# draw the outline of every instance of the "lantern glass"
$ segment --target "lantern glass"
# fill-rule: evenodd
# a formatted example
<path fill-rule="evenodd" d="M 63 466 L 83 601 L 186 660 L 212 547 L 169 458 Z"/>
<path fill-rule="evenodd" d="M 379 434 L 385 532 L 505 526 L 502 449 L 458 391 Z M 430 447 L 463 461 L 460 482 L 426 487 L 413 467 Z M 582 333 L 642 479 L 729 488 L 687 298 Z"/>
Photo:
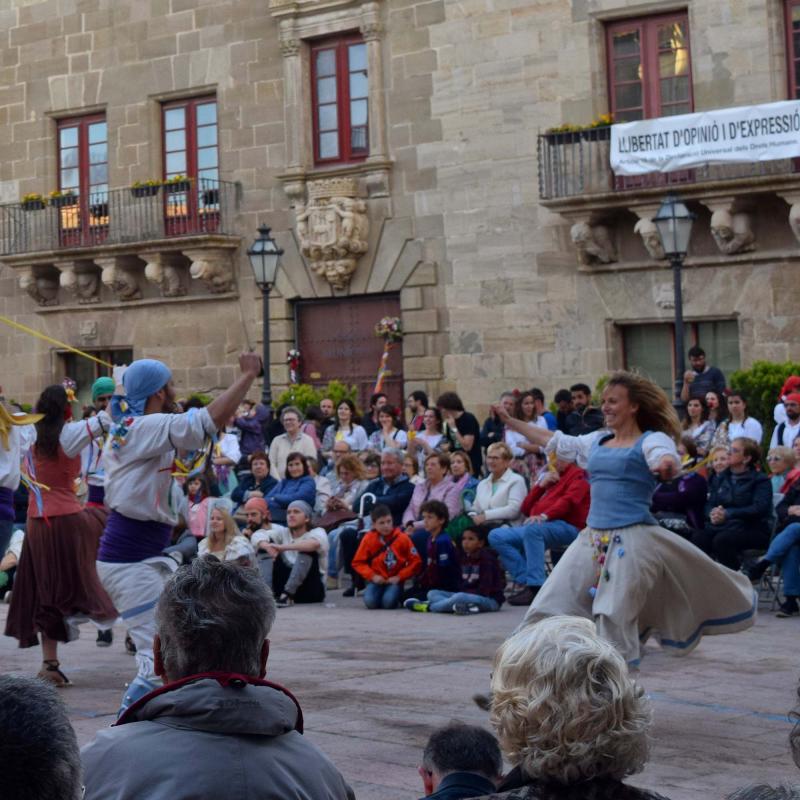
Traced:
<path fill-rule="evenodd" d="M 271 236 L 269 226 L 260 226 L 258 230 L 259 235 L 254 241 L 247 253 L 257 285 L 261 287 L 265 287 L 274 285 L 280 258 L 283 252 Z"/>
<path fill-rule="evenodd" d="M 666 256 L 670 258 L 677 257 L 685 257 L 687 252 L 693 224 L 696 215 L 689 211 L 686 205 L 675 195 L 670 195 L 665 198 L 653 220 L 656 227 Z"/>

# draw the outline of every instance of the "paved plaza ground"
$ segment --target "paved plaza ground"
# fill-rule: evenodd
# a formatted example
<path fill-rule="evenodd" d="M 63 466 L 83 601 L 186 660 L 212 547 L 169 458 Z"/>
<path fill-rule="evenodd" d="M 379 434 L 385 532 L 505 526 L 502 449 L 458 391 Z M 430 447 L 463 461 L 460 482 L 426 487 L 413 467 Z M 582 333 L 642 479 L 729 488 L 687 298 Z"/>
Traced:
<path fill-rule="evenodd" d="M 304 710 L 307 736 L 328 754 L 354 788 L 359 800 L 412 800 L 423 794 L 416 770 L 425 741 L 432 728 L 454 719 L 484 724 L 487 716 L 470 701 L 473 694 L 487 691 L 492 656 L 496 647 L 522 618 L 523 609 L 504 608 L 500 613 L 464 618 L 401 611 L 366 611 L 360 600 L 342 599 L 340 591 L 329 594 L 329 605 L 280 610 L 273 633 L 268 677 L 293 689 Z M 676 800 L 724 797 L 729 790 L 755 782 L 800 782 L 800 775 L 791 760 L 786 739 L 791 727 L 786 715 L 795 702 L 800 660 L 800 619 L 779 620 L 764 608 L 754 629 L 742 634 L 708 638 L 686 659 L 668 658 L 650 645 L 639 677 L 652 699 L 655 720 L 652 757 L 646 771 L 632 781 Z M 82 639 L 62 648 L 61 663 L 75 685 L 63 692 L 81 743 L 89 742 L 96 730 L 112 723 L 123 682 L 133 676 L 134 660 L 124 653 L 121 628 L 116 629 L 113 648 L 100 649 L 94 645 L 94 630 L 86 626 Z M 15 640 L 0 636 L 0 672 L 33 673 L 38 669 L 39 650 L 17 650 Z M 4 625 L 7 607 L 0 604 L 0 622 Z"/>

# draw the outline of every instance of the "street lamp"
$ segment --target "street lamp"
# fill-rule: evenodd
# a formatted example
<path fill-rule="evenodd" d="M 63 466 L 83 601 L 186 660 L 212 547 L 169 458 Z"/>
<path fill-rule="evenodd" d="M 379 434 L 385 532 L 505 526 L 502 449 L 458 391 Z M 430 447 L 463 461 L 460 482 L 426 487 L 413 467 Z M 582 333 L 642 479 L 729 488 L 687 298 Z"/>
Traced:
<path fill-rule="evenodd" d="M 657 229 L 665 255 L 670 261 L 673 270 L 675 321 L 676 373 L 674 406 L 680 414 L 684 405 L 681 397 L 685 370 L 684 329 L 682 302 L 682 289 L 681 270 L 687 253 L 693 222 L 696 217 L 676 195 L 670 194 L 663 201 L 653 221 Z"/>
<path fill-rule="evenodd" d="M 270 379 L 270 345 L 269 322 L 269 296 L 275 281 L 280 259 L 284 252 L 270 235 L 270 230 L 268 226 L 263 225 L 258 228 L 258 236 L 254 241 L 247 253 L 254 275 L 256 284 L 262 292 L 263 314 L 263 365 L 264 371 L 261 403 L 270 409 L 272 401 Z"/>

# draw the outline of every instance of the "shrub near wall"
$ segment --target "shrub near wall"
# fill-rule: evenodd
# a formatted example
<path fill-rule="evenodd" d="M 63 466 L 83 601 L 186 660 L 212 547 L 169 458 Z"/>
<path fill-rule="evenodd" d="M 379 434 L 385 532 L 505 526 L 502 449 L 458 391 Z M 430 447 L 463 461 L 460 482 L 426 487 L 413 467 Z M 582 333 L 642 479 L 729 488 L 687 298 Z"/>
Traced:
<path fill-rule="evenodd" d="M 750 369 L 733 372 L 728 377 L 728 386 L 742 392 L 747 400 L 748 414 L 761 422 L 764 430 L 763 446 L 768 446 L 775 425 L 773 415 L 774 407 L 779 400 L 779 393 L 786 379 L 792 375 L 800 375 L 800 363 L 794 362 L 775 363 L 766 361 L 755 361 Z"/>

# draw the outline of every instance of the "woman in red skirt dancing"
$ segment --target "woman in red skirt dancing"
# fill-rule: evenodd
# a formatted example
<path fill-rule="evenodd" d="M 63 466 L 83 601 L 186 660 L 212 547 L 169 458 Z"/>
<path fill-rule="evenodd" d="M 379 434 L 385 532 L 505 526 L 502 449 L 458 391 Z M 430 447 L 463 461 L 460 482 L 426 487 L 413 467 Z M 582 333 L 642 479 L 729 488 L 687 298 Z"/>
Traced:
<path fill-rule="evenodd" d="M 99 539 L 105 523 L 106 510 L 98 507 L 82 508 L 74 489 L 81 469 L 80 453 L 90 440 L 104 435 L 107 419 L 100 415 L 84 421 L 68 423 L 72 412 L 63 386 L 55 385 L 45 389 L 37 401 L 36 411 L 45 417 L 36 424 L 37 440 L 32 450 L 36 481 L 42 485 L 40 500 L 31 493 L 25 537 L 17 571 L 5 633 L 18 639 L 20 648 L 37 646 L 40 633 L 44 661 L 38 676 L 59 687 L 68 685 L 69 681 L 60 668 L 57 652 L 58 643 L 70 641 L 78 637 L 77 622 L 90 618 L 104 624 L 112 624 L 118 614 L 97 577 L 95 561 Z"/>

